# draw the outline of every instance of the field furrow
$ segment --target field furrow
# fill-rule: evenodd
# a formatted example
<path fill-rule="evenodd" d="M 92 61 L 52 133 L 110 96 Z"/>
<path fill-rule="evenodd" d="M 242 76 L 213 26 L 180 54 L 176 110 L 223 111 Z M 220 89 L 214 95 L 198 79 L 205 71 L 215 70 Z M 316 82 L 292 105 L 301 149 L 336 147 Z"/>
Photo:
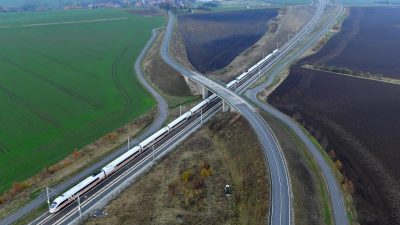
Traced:
<path fill-rule="evenodd" d="M 60 84 L 41 75 L 11 60 L 6 57 L 2 56 L 0 56 L 2 59 L 10 64 L 31 75 L 44 82 L 58 90 L 70 96 L 95 108 L 100 109 L 103 107 L 101 104 L 82 95 Z"/>
<path fill-rule="evenodd" d="M 0 93 L 3 94 L 14 101 L 15 102 L 21 105 L 37 116 L 39 118 L 49 123 L 53 126 L 56 127 L 60 127 L 62 126 L 61 122 L 58 121 L 53 117 L 44 111 L 31 104 L 23 99 L 22 99 L 10 91 L 5 88 L 1 86 L 0 87 Z"/>
<path fill-rule="evenodd" d="M 9 27 L 0 31 L 0 106 L 0 135 L 1 139 L 0 154 L 5 152 L 0 159 L 0 193 L 9 190 L 13 183 L 23 181 L 64 159 L 76 149 L 80 149 L 148 112 L 154 107 L 155 101 L 147 91 L 143 88 L 135 77 L 133 65 L 137 57 L 151 35 L 151 30 L 162 26 L 166 19 L 161 16 L 145 16 L 135 15 L 123 9 L 107 9 L 85 10 L 66 10 L 35 13 L 0 13 L 0 27 Z M 21 27 L 25 24 L 36 24 L 35 26 Z"/>

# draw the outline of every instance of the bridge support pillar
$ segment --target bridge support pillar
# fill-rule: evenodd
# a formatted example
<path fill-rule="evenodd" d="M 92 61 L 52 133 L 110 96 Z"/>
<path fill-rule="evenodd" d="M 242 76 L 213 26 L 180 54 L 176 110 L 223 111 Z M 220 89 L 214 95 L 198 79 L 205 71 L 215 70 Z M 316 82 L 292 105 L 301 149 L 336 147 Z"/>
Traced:
<path fill-rule="evenodd" d="M 223 105 L 222 108 L 223 112 L 225 112 L 229 111 L 230 108 L 228 103 L 225 101 L 223 101 Z"/>
<path fill-rule="evenodd" d="M 209 90 L 203 86 L 202 89 L 202 98 L 205 99 L 209 97 Z"/>

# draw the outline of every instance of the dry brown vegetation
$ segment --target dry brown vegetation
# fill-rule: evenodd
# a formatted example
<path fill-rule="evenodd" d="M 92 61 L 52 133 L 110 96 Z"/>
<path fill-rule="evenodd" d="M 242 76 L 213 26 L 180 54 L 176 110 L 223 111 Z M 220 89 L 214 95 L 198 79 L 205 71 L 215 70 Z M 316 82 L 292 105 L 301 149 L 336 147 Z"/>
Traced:
<path fill-rule="evenodd" d="M 45 169 L 41 172 L 28 180 L 14 183 L 9 191 L 0 196 L 0 218 L 1 218 L 25 204 L 34 198 L 42 192 L 46 186 L 52 186 L 66 179 L 91 164 L 99 160 L 100 158 L 114 150 L 126 141 L 129 136 L 135 136 L 138 132 L 151 123 L 155 115 L 155 110 L 129 123 L 113 132 L 109 133 L 92 143 L 79 150 L 75 148 L 74 152 L 63 160 Z"/>
<path fill-rule="evenodd" d="M 173 55 L 175 60 L 185 67 L 191 69 L 191 70 L 195 70 L 193 66 L 190 63 L 187 57 L 187 54 L 183 39 L 176 25 L 173 32 L 171 40 L 170 47 L 171 55 Z M 200 86 L 193 82 L 189 80 L 187 80 L 187 84 L 188 84 L 190 89 L 193 94 L 200 94 L 201 90 Z"/>
<path fill-rule="evenodd" d="M 190 96 L 191 94 L 190 90 L 185 81 L 182 75 L 178 72 L 165 63 L 161 57 L 160 52 L 160 48 L 164 32 L 162 31 L 152 46 L 149 50 L 143 62 L 143 66 L 144 72 L 149 79 L 164 95 L 177 96 Z"/>
<path fill-rule="evenodd" d="M 176 24 L 172 35 L 170 46 L 171 55 L 173 55 L 177 62 L 178 62 L 187 68 L 191 68 L 189 69 L 195 70 L 194 68 L 191 64 L 188 59 L 186 50 L 183 38 L 181 34 L 178 30 L 178 24 Z"/>
<path fill-rule="evenodd" d="M 262 150 L 254 133 L 246 121 L 238 115 L 230 113 L 217 115 L 204 127 L 185 141 L 165 158 L 163 159 L 146 174 L 114 200 L 104 210 L 108 215 L 100 218 L 90 218 L 86 224 L 131 224 L 218 224 L 247 224 L 256 225 L 265 223 L 269 205 L 269 189 Z M 225 183 L 233 186 L 232 196 L 226 197 L 223 190 Z"/>

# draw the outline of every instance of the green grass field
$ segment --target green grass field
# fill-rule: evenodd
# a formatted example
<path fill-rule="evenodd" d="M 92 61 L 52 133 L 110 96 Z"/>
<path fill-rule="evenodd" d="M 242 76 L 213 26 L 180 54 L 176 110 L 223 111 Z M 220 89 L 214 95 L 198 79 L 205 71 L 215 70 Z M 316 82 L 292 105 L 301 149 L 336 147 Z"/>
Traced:
<path fill-rule="evenodd" d="M 85 10 L 63 11 L 36 13 L 0 13 L 0 158 L 0 192 L 8 189 L 13 182 L 24 180 L 39 172 L 44 168 L 64 158 L 74 150 L 121 126 L 125 123 L 142 115 L 154 106 L 155 102 L 135 78 L 133 68 L 134 61 L 151 35 L 151 29 L 162 26 L 165 22 L 165 17 L 145 17 L 134 15 L 122 10 Z"/>

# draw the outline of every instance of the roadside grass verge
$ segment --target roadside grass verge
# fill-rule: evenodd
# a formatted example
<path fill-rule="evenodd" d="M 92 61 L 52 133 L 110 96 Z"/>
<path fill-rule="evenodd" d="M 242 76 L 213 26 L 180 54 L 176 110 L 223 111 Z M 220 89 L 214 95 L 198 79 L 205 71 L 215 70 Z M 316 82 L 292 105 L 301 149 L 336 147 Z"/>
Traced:
<path fill-rule="evenodd" d="M 313 143 L 319 150 L 321 154 L 329 165 L 339 183 L 344 199 L 343 199 L 345 204 L 346 212 L 350 224 L 354 225 L 358 225 L 357 214 L 356 208 L 355 208 L 353 200 L 351 193 L 346 185 L 345 180 L 338 167 L 333 160 L 327 153 L 317 140 L 303 127 L 301 126 L 302 130 L 306 133 L 309 138 Z"/>

